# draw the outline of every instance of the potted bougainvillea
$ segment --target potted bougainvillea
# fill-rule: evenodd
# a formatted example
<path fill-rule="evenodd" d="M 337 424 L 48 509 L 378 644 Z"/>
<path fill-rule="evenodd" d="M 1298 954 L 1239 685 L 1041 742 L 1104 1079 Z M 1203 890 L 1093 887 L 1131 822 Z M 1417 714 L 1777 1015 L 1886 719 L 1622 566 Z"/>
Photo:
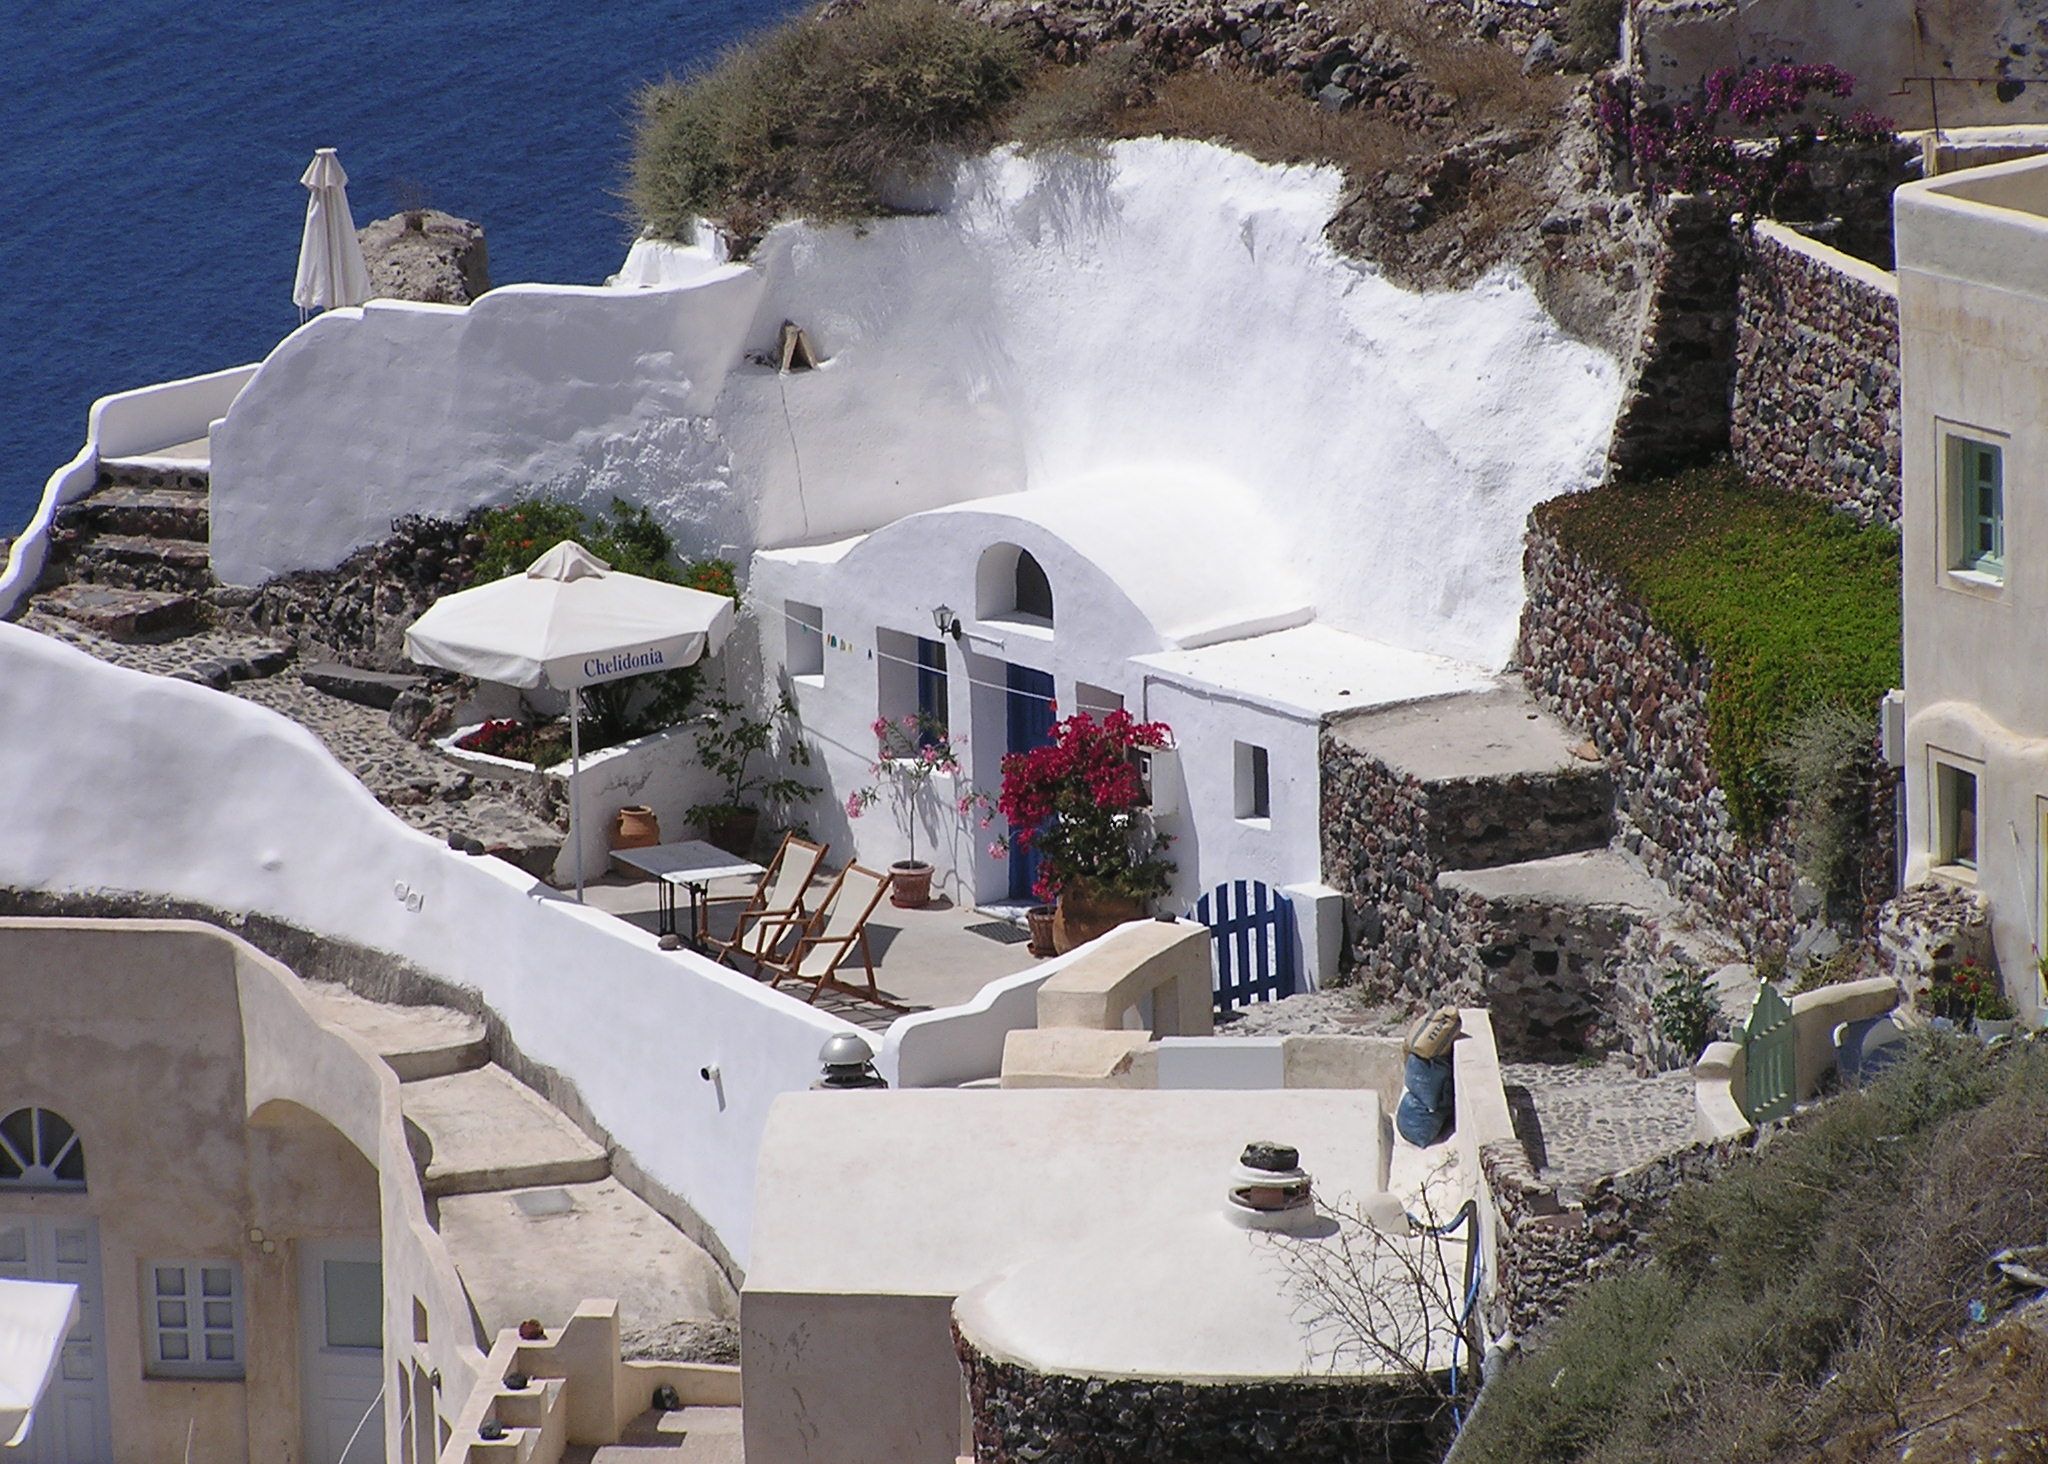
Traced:
<path fill-rule="evenodd" d="M 999 809 L 1008 822 L 1010 846 L 1033 851 L 1039 860 L 1034 894 L 1056 904 L 1054 944 L 1062 954 L 1126 921 L 1144 917 L 1151 902 L 1166 893 L 1175 865 L 1163 855 L 1171 841 L 1152 826 L 1134 753 L 1140 749 L 1169 747 L 1172 733 L 1163 722 L 1139 722 L 1120 709 L 1098 720 L 1083 712 L 1054 724 L 1047 746 L 1005 756 Z"/>

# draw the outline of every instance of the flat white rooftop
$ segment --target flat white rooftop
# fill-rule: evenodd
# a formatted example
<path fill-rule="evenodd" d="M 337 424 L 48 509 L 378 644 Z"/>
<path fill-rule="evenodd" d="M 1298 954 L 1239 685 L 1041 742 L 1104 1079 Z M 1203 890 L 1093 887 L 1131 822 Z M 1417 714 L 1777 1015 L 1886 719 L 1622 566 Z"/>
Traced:
<path fill-rule="evenodd" d="M 1224 691 L 1277 709 L 1312 717 L 1481 690 L 1495 684 L 1496 677 L 1479 667 L 1399 647 L 1314 623 L 1187 650 L 1168 651 L 1134 658 L 1137 663 L 1183 684 Z"/>
<path fill-rule="evenodd" d="M 1297 1146 L 1320 1195 L 1365 1197 L 1382 1189 L 1382 1132 L 1378 1097 L 1370 1091 L 1325 1089 L 1144 1091 L 1042 1089 L 816 1092 L 785 1095 L 772 1107 L 760 1154 L 748 1292 L 952 1297 L 1040 1253 L 1098 1235 L 1103 1228 L 1221 1213 L 1230 1176 L 1246 1143 L 1264 1138 Z"/>

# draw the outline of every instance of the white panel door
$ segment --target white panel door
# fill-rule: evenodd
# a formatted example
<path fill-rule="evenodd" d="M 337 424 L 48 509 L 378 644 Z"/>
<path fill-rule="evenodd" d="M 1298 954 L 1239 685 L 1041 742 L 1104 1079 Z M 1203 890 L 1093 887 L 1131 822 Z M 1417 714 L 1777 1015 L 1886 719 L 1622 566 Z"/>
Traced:
<path fill-rule="evenodd" d="M 382 1273 L 377 1241 L 308 1241 L 300 1245 L 300 1312 L 302 1328 L 301 1400 L 306 1464 L 386 1464 L 384 1422 L 379 1400 L 382 1383 Z"/>
<path fill-rule="evenodd" d="M 112 1451 L 105 1357 L 104 1309 L 97 1224 L 94 1219 L 0 1214 L 0 1277 L 71 1283 L 80 1289 L 80 1317 L 66 1339 L 57 1373 L 35 1415 L 30 1434 L 21 1447 L 9 1453 L 8 1464 L 112 1464 Z"/>

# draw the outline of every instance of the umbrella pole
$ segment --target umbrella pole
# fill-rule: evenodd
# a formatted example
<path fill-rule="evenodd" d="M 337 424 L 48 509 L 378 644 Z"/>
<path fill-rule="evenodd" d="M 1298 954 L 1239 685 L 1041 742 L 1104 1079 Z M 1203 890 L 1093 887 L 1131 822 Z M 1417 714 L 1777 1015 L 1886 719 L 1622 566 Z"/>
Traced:
<path fill-rule="evenodd" d="M 580 904 L 584 901 L 585 887 L 584 859 L 581 838 L 581 823 L 578 807 L 580 796 L 580 688 L 572 687 L 570 693 L 572 760 L 572 773 L 570 791 L 570 836 L 573 846 L 577 899 Z"/>

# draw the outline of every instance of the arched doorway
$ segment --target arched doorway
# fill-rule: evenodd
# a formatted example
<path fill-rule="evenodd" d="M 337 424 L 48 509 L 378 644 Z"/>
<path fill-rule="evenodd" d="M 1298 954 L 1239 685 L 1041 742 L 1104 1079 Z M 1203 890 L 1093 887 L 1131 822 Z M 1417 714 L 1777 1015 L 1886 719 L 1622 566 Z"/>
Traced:
<path fill-rule="evenodd" d="M 20 1202 L 29 1196 L 84 1194 L 87 1190 L 86 1145 L 72 1124 L 55 1110 L 33 1105 L 18 1107 L 0 1117 L 0 1277 L 73 1284 L 78 1288 L 80 1317 L 63 1344 L 56 1375 L 36 1412 L 28 1439 L 8 1456 L 26 1464 L 105 1464 L 113 1458 L 105 1357 L 104 1306 L 98 1226 L 92 1215 L 45 1206 L 30 1207 Z"/>

